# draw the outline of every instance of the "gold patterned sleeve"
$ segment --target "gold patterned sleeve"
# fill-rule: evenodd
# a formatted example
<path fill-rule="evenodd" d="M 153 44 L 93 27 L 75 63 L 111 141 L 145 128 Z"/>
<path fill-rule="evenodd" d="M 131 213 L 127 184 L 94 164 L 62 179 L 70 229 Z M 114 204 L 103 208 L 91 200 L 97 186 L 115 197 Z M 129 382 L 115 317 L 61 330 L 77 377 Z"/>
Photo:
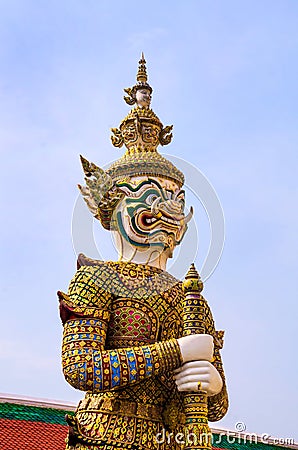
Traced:
<path fill-rule="evenodd" d="M 99 280 L 99 268 L 89 267 L 81 267 L 71 282 L 68 294 L 59 292 L 61 317 L 64 324 L 62 352 L 62 363 L 64 375 L 68 383 L 78 389 L 86 391 L 100 392 L 118 389 L 129 384 L 139 382 L 146 378 L 178 368 L 182 363 L 182 358 L 177 340 L 173 339 L 148 345 L 143 345 L 138 347 L 111 349 L 105 349 L 105 342 L 110 316 L 109 308 L 112 294 L 102 290 Z"/>
<path fill-rule="evenodd" d="M 206 332 L 214 337 L 214 360 L 212 363 L 218 371 L 223 381 L 223 386 L 220 392 L 217 394 L 208 398 L 208 420 L 212 422 L 222 419 L 225 415 L 228 409 L 229 404 L 228 399 L 228 395 L 226 386 L 224 370 L 221 356 L 220 351 L 223 346 L 223 339 L 224 331 L 216 331 L 215 328 L 214 322 L 210 308 L 208 307 L 206 318 L 207 327 Z"/>

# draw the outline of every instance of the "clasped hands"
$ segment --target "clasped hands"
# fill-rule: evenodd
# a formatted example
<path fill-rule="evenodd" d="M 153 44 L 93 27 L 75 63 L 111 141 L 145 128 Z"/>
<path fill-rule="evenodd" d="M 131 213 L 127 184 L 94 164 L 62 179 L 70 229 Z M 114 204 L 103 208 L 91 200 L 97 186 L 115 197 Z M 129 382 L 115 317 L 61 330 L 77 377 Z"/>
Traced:
<path fill-rule="evenodd" d="M 179 391 L 195 392 L 199 390 L 206 391 L 208 396 L 212 396 L 217 394 L 221 391 L 223 384 L 222 378 L 216 368 L 211 363 L 213 356 L 214 348 L 213 337 L 206 334 L 195 334 L 179 338 L 178 341 L 183 360 L 183 365 L 174 371 L 174 378 Z"/>

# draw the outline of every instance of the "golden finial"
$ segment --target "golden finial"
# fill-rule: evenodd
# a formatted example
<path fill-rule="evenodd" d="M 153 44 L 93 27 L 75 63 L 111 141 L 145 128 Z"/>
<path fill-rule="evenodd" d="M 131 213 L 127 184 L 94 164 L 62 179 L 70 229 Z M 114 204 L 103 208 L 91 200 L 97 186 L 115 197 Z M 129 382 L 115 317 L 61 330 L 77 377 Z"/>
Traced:
<path fill-rule="evenodd" d="M 201 292 L 203 289 L 203 283 L 201 279 L 199 274 L 196 269 L 194 263 L 192 263 L 187 273 L 183 282 L 183 288 L 184 292 L 191 291 L 196 291 Z"/>
<path fill-rule="evenodd" d="M 146 61 L 144 57 L 144 53 L 142 51 L 141 55 L 141 59 L 139 61 L 138 73 L 137 74 L 136 79 L 138 83 L 147 83 L 147 76 L 146 65 Z"/>
<path fill-rule="evenodd" d="M 193 278 L 198 279 L 199 277 L 199 275 L 195 267 L 194 263 L 192 263 L 185 277 L 187 279 Z"/>

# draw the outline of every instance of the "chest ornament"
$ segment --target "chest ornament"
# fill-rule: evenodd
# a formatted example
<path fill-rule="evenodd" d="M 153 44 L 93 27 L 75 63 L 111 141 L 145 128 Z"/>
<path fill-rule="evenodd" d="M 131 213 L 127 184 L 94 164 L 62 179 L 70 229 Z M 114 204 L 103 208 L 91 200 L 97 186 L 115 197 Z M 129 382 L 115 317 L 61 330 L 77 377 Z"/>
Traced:
<path fill-rule="evenodd" d="M 118 344 L 128 345 L 128 341 L 132 342 L 134 341 L 148 343 L 152 343 L 156 342 L 159 326 L 159 321 L 155 312 L 146 304 L 132 299 L 120 298 L 113 301 L 109 325 L 107 342 L 109 346 L 115 343 L 116 340 Z"/>

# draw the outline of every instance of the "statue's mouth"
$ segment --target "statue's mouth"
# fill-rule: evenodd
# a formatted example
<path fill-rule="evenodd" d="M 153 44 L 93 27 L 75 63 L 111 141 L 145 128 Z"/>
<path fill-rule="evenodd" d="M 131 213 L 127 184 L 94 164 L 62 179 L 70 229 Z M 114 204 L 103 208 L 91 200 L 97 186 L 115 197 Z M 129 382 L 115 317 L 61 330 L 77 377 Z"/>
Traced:
<path fill-rule="evenodd" d="M 144 211 L 139 214 L 137 218 L 137 222 L 140 227 L 141 228 L 146 230 L 155 228 L 157 225 L 172 229 L 178 229 L 186 225 L 190 220 L 193 214 L 193 210 L 192 207 L 186 217 L 184 214 L 175 215 L 171 215 L 168 213 L 160 209 L 157 214 L 148 211 Z"/>
<path fill-rule="evenodd" d="M 147 228 L 154 228 L 157 224 L 161 224 L 161 223 L 171 228 L 178 228 L 182 226 L 185 219 L 184 215 L 183 215 L 179 218 L 172 216 L 160 211 L 158 215 L 156 216 L 148 212 L 142 213 L 139 216 L 138 221 L 141 226 Z"/>

